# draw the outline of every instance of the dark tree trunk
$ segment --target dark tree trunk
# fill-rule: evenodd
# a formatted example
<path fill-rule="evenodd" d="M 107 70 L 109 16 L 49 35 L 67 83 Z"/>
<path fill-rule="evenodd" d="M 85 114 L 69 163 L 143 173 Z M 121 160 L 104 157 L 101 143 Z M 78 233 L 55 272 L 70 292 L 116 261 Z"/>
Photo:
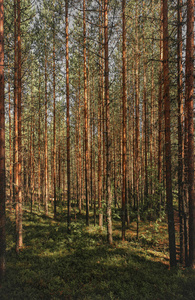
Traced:
<path fill-rule="evenodd" d="M 189 205 L 189 264 L 194 270 L 195 266 L 195 203 L 194 180 L 194 126 L 193 119 L 194 115 L 193 108 L 194 86 L 194 30 L 194 0 L 187 0 L 187 39 L 186 46 L 187 44 L 186 53 L 186 58 L 187 70 L 186 74 L 187 94 L 186 104 L 187 108 L 188 130 L 188 183 Z"/>
<path fill-rule="evenodd" d="M 163 61 L 164 83 L 164 88 L 165 122 L 165 144 L 166 166 L 166 195 L 167 201 L 168 223 L 169 242 L 170 260 L 170 267 L 176 266 L 177 263 L 176 260 L 175 233 L 174 218 L 173 206 L 172 189 L 172 178 L 171 155 L 171 144 L 170 121 L 170 104 L 169 81 L 169 76 L 168 53 L 168 7 L 167 0 L 163 0 Z"/>
<path fill-rule="evenodd" d="M 1 282 L 5 274 L 5 270 L 6 266 L 5 262 L 6 246 L 6 237 L 5 224 L 6 220 L 5 215 L 5 202 L 6 198 L 5 185 L 5 133 L 5 119 L 4 96 L 4 5 L 3 0 L 0 0 L 0 129 L 1 127 L 0 134 L 0 189 L 0 243 L 0 282 Z"/>

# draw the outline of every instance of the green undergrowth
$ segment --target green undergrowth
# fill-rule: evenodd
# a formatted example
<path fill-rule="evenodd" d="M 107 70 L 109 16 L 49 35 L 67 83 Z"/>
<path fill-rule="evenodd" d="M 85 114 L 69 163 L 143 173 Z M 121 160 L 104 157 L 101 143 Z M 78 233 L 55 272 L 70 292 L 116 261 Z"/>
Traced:
<path fill-rule="evenodd" d="M 86 229 L 84 216 L 77 215 L 76 220 L 72 220 L 71 234 L 67 234 L 66 219 L 60 214 L 55 222 L 50 214 L 47 218 L 43 213 L 36 212 L 32 213 L 26 210 L 23 217 L 24 245 L 18 257 L 14 249 L 14 218 L 7 218 L 7 268 L 6 277 L 0 289 L 0 300 L 63 299 L 67 300 L 76 299 L 122 299 L 126 300 L 131 299 L 149 299 L 153 300 L 168 299 L 195 299 L 195 278 L 192 270 L 179 268 L 169 271 L 168 264 L 168 247 L 166 243 L 167 235 L 166 225 L 162 223 L 146 224 L 140 224 L 140 238 L 138 243 L 136 239 L 136 226 L 133 222 L 126 231 L 126 242 L 121 243 L 120 222 L 115 221 L 113 225 L 113 234 L 114 242 L 112 246 L 108 246 L 106 240 L 106 229 L 101 230 L 98 226 L 89 225 Z"/>

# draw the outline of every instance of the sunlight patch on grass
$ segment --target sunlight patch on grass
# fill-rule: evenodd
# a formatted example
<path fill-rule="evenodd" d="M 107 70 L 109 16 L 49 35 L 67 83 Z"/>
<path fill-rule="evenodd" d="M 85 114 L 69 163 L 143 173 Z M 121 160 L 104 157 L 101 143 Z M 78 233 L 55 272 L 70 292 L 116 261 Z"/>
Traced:
<path fill-rule="evenodd" d="M 140 225 L 140 240 L 136 241 L 136 222 L 132 223 L 126 231 L 127 241 L 121 243 L 121 223 L 115 221 L 113 227 L 113 237 L 114 241 L 112 246 L 107 245 L 106 226 L 102 230 L 97 226 L 91 225 L 85 229 L 85 220 L 81 216 L 71 224 L 72 230 L 71 234 L 67 235 L 67 226 L 63 213 L 55 222 L 51 213 L 48 218 L 42 213 L 26 211 L 24 215 L 24 248 L 17 258 L 14 249 L 14 219 L 8 220 L 9 230 L 7 265 L 7 276 L 0 291 L 0 300 L 65 299 L 71 300 L 96 299 L 105 300 L 109 299 L 118 300 L 128 299 L 139 300 L 149 300 L 158 299 L 162 300 L 173 299 L 193 299 L 194 294 L 193 290 L 194 274 L 182 269 L 170 271 L 168 269 L 167 235 L 166 224 L 151 224 L 147 222 Z M 151 235 L 155 236 L 156 241 L 151 240 Z"/>

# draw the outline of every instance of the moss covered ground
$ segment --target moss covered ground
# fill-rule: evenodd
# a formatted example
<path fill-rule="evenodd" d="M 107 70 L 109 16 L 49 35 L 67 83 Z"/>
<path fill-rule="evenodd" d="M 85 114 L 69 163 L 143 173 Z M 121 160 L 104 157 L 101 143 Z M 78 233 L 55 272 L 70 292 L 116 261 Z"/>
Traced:
<path fill-rule="evenodd" d="M 52 214 L 46 217 L 43 212 L 31 212 L 25 208 L 23 218 L 24 244 L 18 257 L 14 249 L 14 216 L 7 213 L 7 249 L 7 268 L 6 277 L 0 288 L 0 300 L 62 299 L 66 300 L 77 299 L 96 300 L 110 299 L 139 300 L 143 299 L 160 300 L 195 299 L 195 273 L 189 269 L 185 269 L 181 266 L 171 270 L 169 268 L 167 226 L 165 222 L 142 222 L 140 226 L 140 237 L 138 242 L 136 238 L 136 222 L 132 222 L 126 232 L 126 241 L 121 243 L 121 224 L 116 219 L 113 223 L 113 236 L 114 242 L 112 246 L 108 245 L 106 239 L 106 227 L 102 230 L 93 224 L 86 228 L 84 216 L 75 215 L 72 221 L 72 229 L 71 234 L 67 234 L 66 220 L 63 213 L 59 214 L 54 221 Z"/>

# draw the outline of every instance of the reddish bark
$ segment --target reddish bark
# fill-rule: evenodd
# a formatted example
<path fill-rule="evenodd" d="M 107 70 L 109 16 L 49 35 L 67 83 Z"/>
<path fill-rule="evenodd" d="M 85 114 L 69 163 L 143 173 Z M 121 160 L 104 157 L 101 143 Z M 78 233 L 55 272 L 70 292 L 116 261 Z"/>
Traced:
<path fill-rule="evenodd" d="M 85 0 L 83 0 L 83 47 L 84 67 L 84 110 L 85 130 L 85 186 L 86 206 L 86 224 L 88 227 L 89 223 L 89 193 L 88 188 L 89 190 L 88 183 L 88 176 L 89 172 L 88 170 L 89 166 L 88 141 L 88 114 L 87 87 L 87 72 L 86 53 L 86 13 Z"/>
<path fill-rule="evenodd" d="M 68 32 L 68 0 L 66 0 L 66 17 L 65 15 L 66 23 L 66 94 L 67 110 L 67 114 L 66 118 L 67 124 L 67 204 L 68 208 L 67 225 L 68 233 L 70 233 L 71 229 L 70 230 L 71 215 L 71 211 L 70 192 L 70 131 L 69 112 L 69 59 Z"/>
<path fill-rule="evenodd" d="M 123 31 L 122 36 L 123 34 L 123 39 L 122 48 L 123 46 L 122 53 L 122 58 L 123 68 L 122 72 L 123 92 L 122 102 L 123 110 L 123 124 L 122 141 L 122 145 L 123 149 L 122 154 L 122 176 L 123 180 L 122 189 L 122 239 L 124 242 L 125 238 L 125 221 L 126 201 L 126 173 L 127 153 L 127 143 L 126 139 L 127 131 L 126 127 L 127 119 L 127 99 L 126 80 L 127 76 L 126 59 L 126 19 L 125 15 L 126 1 L 124 0 L 122 2 L 122 13 Z"/>

